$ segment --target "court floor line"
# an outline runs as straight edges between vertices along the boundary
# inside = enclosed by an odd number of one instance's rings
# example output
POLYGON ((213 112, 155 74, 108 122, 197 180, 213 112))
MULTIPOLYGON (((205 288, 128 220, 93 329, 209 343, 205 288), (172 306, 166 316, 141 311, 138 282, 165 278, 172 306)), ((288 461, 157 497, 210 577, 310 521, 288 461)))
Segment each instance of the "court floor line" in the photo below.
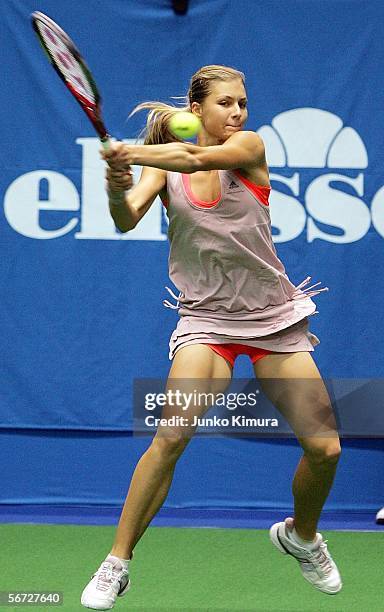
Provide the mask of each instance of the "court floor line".
MULTIPOLYGON (((268 529, 272 523, 292 514, 292 509, 280 509, 208 508, 162 508, 150 524, 155 527, 176 527, 262 529, 268 529)), ((116 525, 121 511, 121 506, 96 506, 25 504, 0 504, 0 523, 62 524, 97 525, 116 525)), ((324 510, 319 525, 319 529, 343 531, 384 532, 384 525, 377 525, 375 521, 376 512, 371 510, 357 511, 330 511, 324 510)))

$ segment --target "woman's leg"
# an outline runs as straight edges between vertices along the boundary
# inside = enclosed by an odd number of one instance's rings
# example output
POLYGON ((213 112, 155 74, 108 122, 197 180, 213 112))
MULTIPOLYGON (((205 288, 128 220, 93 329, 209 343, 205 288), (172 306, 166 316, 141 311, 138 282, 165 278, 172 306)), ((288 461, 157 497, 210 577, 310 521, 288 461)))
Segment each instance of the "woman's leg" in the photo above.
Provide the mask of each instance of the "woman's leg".
MULTIPOLYGON (((129 559, 134 548, 149 524, 166 499, 172 480, 177 461, 193 435, 196 428, 171 428, 159 427, 150 446, 137 463, 119 522, 111 554, 124 559, 129 559)), ((226 360, 204 344, 188 345, 176 353, 169 374, 167 389, 178 389, 184 392, 190 392, 194 390, 215 393, 224 392, 231 380, 232 368, 226 360)), ((182 414, 191 418, 195 415, 201 417, 211 405, 196 403, 182 414)), ((161 416, 167 418, 176 412, 175 407, 165 406, 161 416)))
POLYGON ((320 515, 333 483, 341 450, 336 421, 329 396, 318 369, 310 353, 300 352, 301 353, 277 354, 269 355, 255 363, 254 370, 267 397, 279 410, 291 427, 304 451, 297 468, 292 485, 295 511, 294 522, 296 531, 303 540, 313 540, 316 535, 316 530, 320 515))

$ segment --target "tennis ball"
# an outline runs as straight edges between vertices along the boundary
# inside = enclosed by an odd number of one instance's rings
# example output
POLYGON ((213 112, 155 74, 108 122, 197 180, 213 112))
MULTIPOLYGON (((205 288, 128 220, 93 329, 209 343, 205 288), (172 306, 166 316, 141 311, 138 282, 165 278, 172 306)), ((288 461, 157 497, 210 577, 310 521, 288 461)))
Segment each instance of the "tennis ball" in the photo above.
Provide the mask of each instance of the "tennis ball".
POLYGON ((190 112, 179 111, 174 114, 171 118, 169 122, 169 127, 171 132, 176 136, 180 138, 192 138, 200 131, 201 127, 201 121, 197 116, 190 112))

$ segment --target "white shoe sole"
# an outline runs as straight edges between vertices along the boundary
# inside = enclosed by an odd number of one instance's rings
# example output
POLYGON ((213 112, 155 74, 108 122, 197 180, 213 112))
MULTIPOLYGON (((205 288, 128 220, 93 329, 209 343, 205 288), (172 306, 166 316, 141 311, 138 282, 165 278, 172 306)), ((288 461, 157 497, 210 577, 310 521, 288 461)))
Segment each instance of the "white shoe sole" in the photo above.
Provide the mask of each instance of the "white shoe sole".
MULTIPOLYGON (((104 605, 100 600, 99 605, 104 607, 94 607, 98 605, 95 603, 91 604, 85 600, 87 599, 82 597, 81 600, 81 605, 84 607, 95 610, 108 610, 113 608, 115 604, 115 602, 110 606, 105 607, 105 603, 104 605)), ((131 587, 131 582, 132 581, 128 580, 127 584, 123 590, 117 595, 117 597, 121 597, 125 595, 131 587)))
MULTIPOLYGON (((285 523, 283 522, 281 523, 276 523, 271 527, 269 532, 271 541, 274 545, 281 553, 286 555, 288 554, 294 558, 295 558, 283 545, 280 541, 278 535, 278 530, 280 526, 285 523)), ((327 590, 320 587, 313 583, 302 573, 303 578, 313 587, 323 593, 333 595, 338 593, 342 588, 342 582, 338 588, 337 586, 333 591, 329 586, 327 590)))

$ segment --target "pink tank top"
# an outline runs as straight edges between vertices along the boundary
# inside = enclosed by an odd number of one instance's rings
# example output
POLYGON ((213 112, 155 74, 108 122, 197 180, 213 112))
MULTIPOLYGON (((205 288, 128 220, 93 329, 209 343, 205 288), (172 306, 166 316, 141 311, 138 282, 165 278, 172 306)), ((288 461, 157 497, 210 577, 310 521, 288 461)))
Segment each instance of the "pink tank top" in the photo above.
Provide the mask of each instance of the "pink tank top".
POLYGON ((192 318, 194 322, 192 328, 202 326, 203 320, 205 330, 237 337, 258 337, 273 333, 291 325, 315 312, 316 307, 310 297, 327 289, 310 290, 314 287, 301 291, 311 277, 296 287, 291 283, 277 254, 272 239, 270 212, 268 202, 270 187, 257 186, 246 179, 236 170, 218 170, 221 187, 220 197, 212 202, 203 202, 196 198, 191 191, 189 174, 167 172, 167 198, 164 202, 169 220, 168 238, 170 243, 169 262, 169 277, 180 293, 176 296, 167 288, 177 302, 176 306, 165 300, 166 307, 177 308, 181 317, 192 318))

